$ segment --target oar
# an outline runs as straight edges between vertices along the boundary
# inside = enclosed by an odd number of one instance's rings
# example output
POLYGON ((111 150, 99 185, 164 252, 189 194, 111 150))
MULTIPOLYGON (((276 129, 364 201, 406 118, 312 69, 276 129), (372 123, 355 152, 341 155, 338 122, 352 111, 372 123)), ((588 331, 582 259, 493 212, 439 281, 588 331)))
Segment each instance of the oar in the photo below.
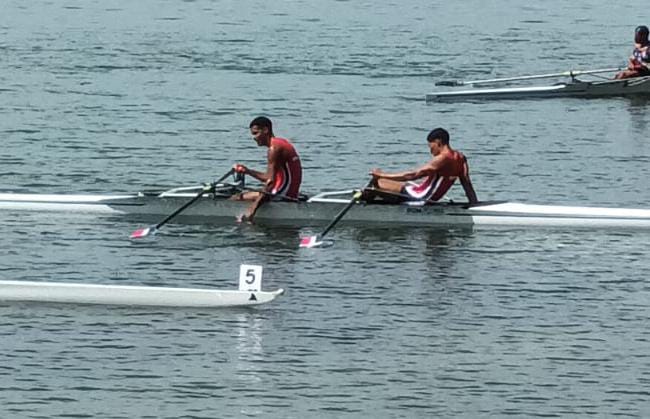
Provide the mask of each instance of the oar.
POLYGON ((449 80, 436 82, 435 85, 442 86, 458 86, 504 82, 547 78, 564 77, 566 76, 571 77, 588 74, 594 74, 610 72, 621 71, 623 68, 605 68, 607 69, 585 70, 576 70, 554 73, 534 75, 530 75, 515 77, 490 79, 469 81, 449 80))
POLYGON ((369 188, 372 184, 374 179, 371 179, 365 187, 361 190, 355 192, 352 198, 346 205, 334 218, 327 226, 322 233, 318 235, 310 236, 301 238, 300 243, 300 247, 310 248, 314 247, 318 247, 324 245, 323 238, 343 217, 351 208, 361 197, 364 189, 369 188))
POLYGON ((203 188, 196 196, 179 208, 156 225, 138 229, 131 234, 130 237, 132 239, 144 238, 150 234, 155 234, 157 230, 199 199, 207 192, 208 192, 214 188, 214 186, 221 182, 233 173, 234 169, 232 169, 229 171, 219 179, 211 184, 203 188))

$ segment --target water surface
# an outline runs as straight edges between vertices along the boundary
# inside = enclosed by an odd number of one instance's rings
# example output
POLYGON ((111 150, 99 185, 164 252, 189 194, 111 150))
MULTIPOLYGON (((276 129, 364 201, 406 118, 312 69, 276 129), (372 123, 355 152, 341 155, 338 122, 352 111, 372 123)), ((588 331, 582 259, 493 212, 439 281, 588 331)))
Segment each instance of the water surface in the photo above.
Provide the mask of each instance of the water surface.
MULTIPOLYGON (((646 275, 650 240, 644 231, 579 231, 535 229, 440 230, 337 228, 331 234, 336 246, 326 249, 297 249, 297 240, 314 229, 272 229, 254 226, 167 226, 155 239, 135 244, 126 238, 138 225, 120 218, 16 212, 1 213, 0 273, 3 279, 235 288, 240 262, 264 265, 266 289, 285 288, 288 293, 272 304, 250 310, 174 310, 0 303, 0 411, 3 417, 209 418, 216 417, 399 417, 566 416, 641 417, 648 409, 649 338, 645 325, 650 313, 646 275)), ((9 2, 5 4, 0 32, 0 190, 49 193, 110 193, 193 184, 219 178, 235 161, 263 168, 265 152, 255 146, 247 130, 250 119, 263 113, 274 120, 277 134, 293 139, 303 159, 305 192, 363 186, 371 167, 399 170, 427 160, 427 131, 441 125, 452 133, 452 145, 467 153, 478 197, 536 203, 648 207, 648 101, 644 99, 575 99, 426 105, 424 95, 441 79, 472 79, 624 65, 630 47, 641 4, 494 1, 439 2, 283 1, 272 6, 260 1, 9 2)), ((459 187, 450 196, 462 200, 459 187)))

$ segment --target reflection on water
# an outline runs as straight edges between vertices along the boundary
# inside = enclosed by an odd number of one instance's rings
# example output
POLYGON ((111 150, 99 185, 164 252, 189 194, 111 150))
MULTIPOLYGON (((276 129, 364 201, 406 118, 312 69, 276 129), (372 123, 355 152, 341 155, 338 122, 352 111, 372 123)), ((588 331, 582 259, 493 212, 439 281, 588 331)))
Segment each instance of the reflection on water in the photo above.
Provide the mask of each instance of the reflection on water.
MULTIPOLYGON (((650 109, 650 96, 635 96, 627 98, 627 107, 634 130, 638 133, 643 133, 648 131, 648 112, 650 109)), ((642 135, 644 139, 648 136, 642 135)))
POLYGON ((397 243, 416 240, 426 244, 426 247, 441 247, 443 248, 455 239, 471 237, 473 234, 473 226, 469 225, 450 228, 428 227, 389 227, 385 228, 363 227, 346 227, 352 232, 352 237, 363 245, 374 242, 397 242, 397 243))
POLYGON ((353 236, 354 240, 358 241, 360 249, 369 249, 376 248, 380 242, 382 247, 389 249, 392 254, 401 255, 402 258, 425 262, 432 272, 441 270, 445 271, 459 261, 459 250, 471 245, 475 234, 471 225, 465 227, 443 228, 401 228, 373 229, 369 228, 357 229, 353 236))
POLYGON ((245 362, 241 365, 249 367, 249 361, 261 360, 263 355, 263 346, 261 329, 265 320, 256 312, 247 312, 236 315, 235 319, 237 323, 237 360, 245 362))
POLYGON ((628 104, 628 109, 636 109, 645 110, 650 104, 650 95, 637 95, 633 96, 626 97, 628 104))
POLYGON ((281 260, 291 265, 299 251, 300 233, 300 228, 274 227, 245 224, 226 227, 199 228, 205 235, 202 241, 202 245, 217 248, 231 246, 238 246, 246 252, 248 256, 258 260, 260 264, 275 262, 281 260))

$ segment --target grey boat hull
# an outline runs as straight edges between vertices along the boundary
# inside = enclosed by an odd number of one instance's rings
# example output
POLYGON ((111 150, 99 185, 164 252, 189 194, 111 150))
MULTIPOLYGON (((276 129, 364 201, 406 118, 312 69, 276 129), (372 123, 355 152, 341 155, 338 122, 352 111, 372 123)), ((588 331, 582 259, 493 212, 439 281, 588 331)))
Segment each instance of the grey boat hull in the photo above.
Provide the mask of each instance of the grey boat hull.
POLYGON ((580 98, 637 95, 650 95, 650 77, 619 80, 595 81, 597 82, 576 81, 548 86, 511 87, 497 88, 488 88, 435 92, 426 95, 426 101, 430 102, 437 101, 488 100, 495 99, 518 99, 541 98, 574 97, 580 98))
MULTIPOLYGON (((467 226, 546 226, 604 228, 650 228, 650 209, 581 207, 577 206, 537 205, 511 202, 485 202, 479 205, 470 207, 462 203, 444 202, 431 205, 412 204, 355 204, 341 221, 344 224, 379 226, 444 227, 467 226)), ((190 193, 135 194, 131 195, 58 195, 14 194, 0 194, 0 211, 46 211, 136 216, 159 221, 190 200, 195 195, 190 193)), ((349 190, 316 196, 307 202, 267 202, 259 211, 256 218, 256 224, 299 227, 327 225, 348 202, 349 198, 341 198, 349 190), (330 198, 331 194, 340 198, 330 198)), ((232 224, 250 203, 242 201, 234 201, 220 197, 206 196, 185 210, 174 222, 221 224, 232 224)))

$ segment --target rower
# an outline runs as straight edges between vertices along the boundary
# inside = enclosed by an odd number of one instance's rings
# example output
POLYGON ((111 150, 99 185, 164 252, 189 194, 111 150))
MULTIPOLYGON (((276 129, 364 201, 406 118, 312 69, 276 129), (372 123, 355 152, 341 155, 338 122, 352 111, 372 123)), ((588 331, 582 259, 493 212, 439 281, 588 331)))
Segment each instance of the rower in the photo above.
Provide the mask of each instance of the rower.
POLYGON ((433 157, 430 161, 417 169, 391 174, 378 169, 373 169, 370 173, 373 177, 373 189, 367 189, 364 194, 364 198, 369 199, 379 196, 386 195, 396 197, 400 202, 407 201, 434 202, 440 200, 452 186, 456 179, 460 180, 470 204, 476 204, 478 200, 470 179, 468 163, 465 156, 460 152, 452 149, 449 144, 449 134, 444 128, 436 128, 429 133, 427 137, 430 152, 433 157), (424 179, 419 183, 413 182, 420 179, 424 179))
POLYGON ((628 61, 628 68, 625 70, 616 74, 615 79, 621 79, 646 76, 650 75, 650 52, 649 31, 647 26, 642 25, 637 27, 635 30, 634 47, 632 54, 628 61))
POLYGON ((251 134, 258 146, 268 147, 266 172, 260 172, 249 168, 242 164, 234 164, 233 169, 238 173, 247 174, 264 183, 262 191, 247 191, 236 195, 232 199, 239 200, 252 201, 246 212, 239 217, 238 221, 247 221, 252 222, 256 212, 263 203, 271 199, 296 201, 299 197, 302 174, 301 161, 294 147, 288 140, 274 135, 271 120, 263 115, 252 120, 249 126, 251 134))

